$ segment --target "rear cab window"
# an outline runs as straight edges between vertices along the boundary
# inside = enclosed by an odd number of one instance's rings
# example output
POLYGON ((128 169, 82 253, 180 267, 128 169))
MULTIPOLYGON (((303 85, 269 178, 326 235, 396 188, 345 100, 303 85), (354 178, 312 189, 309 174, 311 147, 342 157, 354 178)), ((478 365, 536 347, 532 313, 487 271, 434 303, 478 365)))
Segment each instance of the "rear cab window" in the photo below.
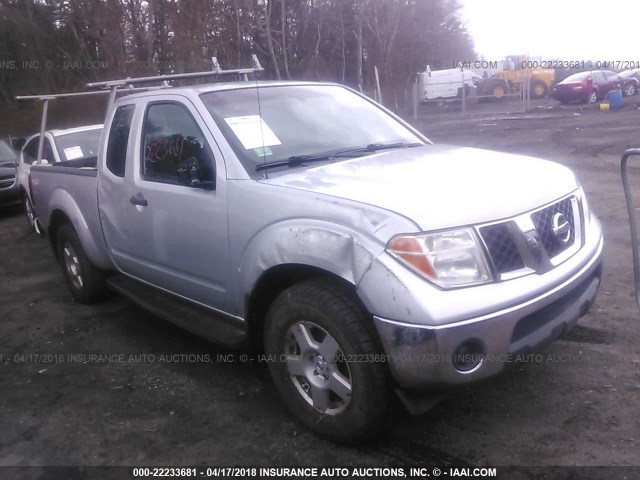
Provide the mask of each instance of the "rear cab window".
POLYGON ((108 139, 106 157, 106 167, 110 172, 119 177, 124 177, 126 169, 126 161, 128 142, 135 105, 130 104, 118 107, 114 115, 111 125, 108 139))

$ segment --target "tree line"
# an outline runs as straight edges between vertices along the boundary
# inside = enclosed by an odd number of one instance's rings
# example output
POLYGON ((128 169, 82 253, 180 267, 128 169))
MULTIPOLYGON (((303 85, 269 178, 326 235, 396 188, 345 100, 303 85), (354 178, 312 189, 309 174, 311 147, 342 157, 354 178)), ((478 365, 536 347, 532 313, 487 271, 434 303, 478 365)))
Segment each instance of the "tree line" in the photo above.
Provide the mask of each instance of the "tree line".
POLYGON ((323 80, 335 81, 368 91, 374 88, 376 66, 383 91, 396 98, 410 84, 416 72, 430 62, 445 64, 460 59, 474 59, 473 44, 458 15, 460 7, 458 0, 0 0, 0 103, 10 106, 16 94, 78 90, 86 82, 130 76, 139 76, 211 69, 211 57, 216 57, 224 68, 250 67, 251 54, 256 53, 265 70, 262 78, 323 80))

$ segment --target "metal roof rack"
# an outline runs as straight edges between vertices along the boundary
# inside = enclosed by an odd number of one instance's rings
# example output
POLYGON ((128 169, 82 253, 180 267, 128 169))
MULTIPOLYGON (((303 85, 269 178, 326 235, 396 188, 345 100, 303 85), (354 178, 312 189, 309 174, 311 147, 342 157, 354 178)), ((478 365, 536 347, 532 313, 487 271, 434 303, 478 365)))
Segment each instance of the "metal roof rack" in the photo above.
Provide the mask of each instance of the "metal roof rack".
POLYGON ((85 85, 86 91, 69 93, 16 96, 16 100, 29 100, 42 101, 43 105, 38 153, 38 160, 41 160, 44 144, 44 135, 48 113, 48 104, 50 100, 97 95, 109 95, 106 111, 107 116, 115 100, 117 93, 130 93, 171 88, 170 81, 210 77, 217 77, 225 75, 234 75, 248 82, 248 75, 264 71, 256 55, 252 54, 253 67, 226 70, 222 69, 216 57, 212 57, 212 70, 208 71, 171 74, 154 76, 127 78, 123 79, 99 82, 92 82, 85 85), (143 86, 134 86, 144 84, 161 82, 161 85, 143 86))
POLYGON ((233 75, 242 76, 243 80, 248 81, 248 74, 255 74, 264 70, 255 54, 252 55, 253 67, 251 68, 230 69, 226 70, 222 69, 216 57, 212 57, 212 70, 207 71, 184 73, 171 74, 143 77, 137 77, 133 78, 129 77, 123 79, 100 82, 94 82, 85 84, 87 89, 106 89, 119 88, 147 83, 162 82, 161 88, 166 88, 171 86, 167 82, 174 80, 180 80, 228 75, 233 75))

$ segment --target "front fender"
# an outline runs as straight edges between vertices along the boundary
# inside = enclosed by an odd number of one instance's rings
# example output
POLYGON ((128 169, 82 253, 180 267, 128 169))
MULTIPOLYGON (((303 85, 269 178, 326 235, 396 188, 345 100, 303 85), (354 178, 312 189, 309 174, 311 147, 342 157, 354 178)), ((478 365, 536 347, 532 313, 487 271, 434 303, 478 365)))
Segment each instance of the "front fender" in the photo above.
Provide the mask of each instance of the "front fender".
MULTIPOLYGON (((55 188, 50 195, 49 204, 49 209, 50 213, 47 226, 49 227, 56 212, 60 212, 68 218, 76 231, 86 254, 95 266, 102 269, 108 269, 112 268, 112 263, 107 254, 106 246, 102 237, 97 208, 97 204, 93 205, 92 211, 88 213, 89 222, 86 221, 87 216, 83 212, 72 196, 65 190, 61 188, 55 188)), ((91 207, 85 206, 86 209, 91 207)))
POLYGON ((244 296, 251 292, 263 273, 276 266, 295 264, 318 268, 340 277, 356 286, 370 267, 375 258, 384 250, 384 245, 380 242, 365 236, 347 227, 317 220, 310 220, 303 222, 297 218, 272 225, 261 231, 252 238, 242 255, 238 274, 239 284, 236 291, 241 293, 238 299, 240 312, 245 309, 242 303, 244 296))

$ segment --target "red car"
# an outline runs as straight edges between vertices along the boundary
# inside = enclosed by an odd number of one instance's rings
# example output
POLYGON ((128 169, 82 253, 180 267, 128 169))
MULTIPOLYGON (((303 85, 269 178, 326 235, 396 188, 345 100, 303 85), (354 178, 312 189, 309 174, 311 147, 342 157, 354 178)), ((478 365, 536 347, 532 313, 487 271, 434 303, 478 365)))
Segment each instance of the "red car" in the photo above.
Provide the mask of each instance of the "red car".
POLYGON ((623 79, 612 71, 594 70, 578 73, 570 76, 554 86, 553 93, 554 98, 564 104, 572 102, 595 103, 596 101, 604 99, 611 90, 622 89, 623 83, 623 79))

